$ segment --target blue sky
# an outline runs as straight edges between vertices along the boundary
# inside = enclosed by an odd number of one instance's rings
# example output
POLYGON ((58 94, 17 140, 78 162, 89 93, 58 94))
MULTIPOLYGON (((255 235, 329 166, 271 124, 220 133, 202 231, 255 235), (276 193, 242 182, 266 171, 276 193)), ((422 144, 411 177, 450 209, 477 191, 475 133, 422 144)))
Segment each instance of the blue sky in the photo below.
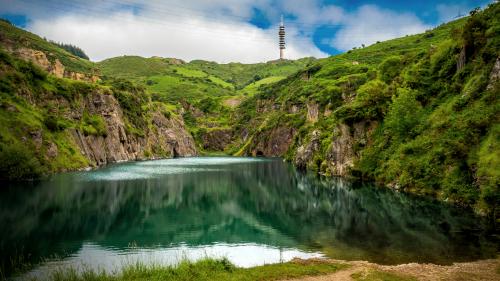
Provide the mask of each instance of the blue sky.
POLYGON ((280 15, 284 15, 287 31, 287 45, 286 56, 293 59, 306 56, 323 57, 345 51, 362 44, 369 45, 375 42, 421 32, 461 15, 466 15, 473 8, 486 6, 492 0, 437 0, 402 1, 322 0, 163 0, 142 1, 132 0, 75 0, 71 1, 53 0, 40 1, 34 0, 0 0, 0 16, 28 30, 52 40, 78 45, 84 49, 92 59, 96 61, 115 56, 126 55, 177 57, 185 60, 204 59, 225 62, 235 61, 252 62, 271 60, 277 58, 277 27, 280 15))

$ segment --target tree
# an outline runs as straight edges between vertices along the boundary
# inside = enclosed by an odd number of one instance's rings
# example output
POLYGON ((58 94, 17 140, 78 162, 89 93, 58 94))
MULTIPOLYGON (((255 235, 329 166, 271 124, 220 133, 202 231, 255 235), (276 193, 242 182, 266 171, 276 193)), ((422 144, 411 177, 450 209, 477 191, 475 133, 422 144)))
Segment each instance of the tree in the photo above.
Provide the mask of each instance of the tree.
POLYGON ((74 55, 84 59, 89 60, 89 58, 82 49, 76 46, 70 44, 60 43, 53 41, 49 41, 53 44, 61 48, 74 55))

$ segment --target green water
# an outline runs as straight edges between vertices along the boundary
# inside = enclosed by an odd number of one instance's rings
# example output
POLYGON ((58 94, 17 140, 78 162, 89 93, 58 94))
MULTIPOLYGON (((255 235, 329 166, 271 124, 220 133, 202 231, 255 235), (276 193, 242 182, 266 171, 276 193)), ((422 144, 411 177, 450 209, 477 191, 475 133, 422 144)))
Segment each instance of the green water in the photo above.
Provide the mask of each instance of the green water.
POLYGON ((187 158, 118 164, 94 171, 60 174, 41 182, 5 184, 0 191, 0 248, 3 273, 8 276, 23 264, 32 264, 26 276, 39 276, 58 266, 81 265, 112 270, 128 262, 174 263, 182 258, 194 259, 205 256, 226 257, 239 266, 250 266, 288 260, 296 256, 305 258, 323 256, 339 259, 364 260, 387 264, 414 262, 430 262, 443 264, 494 257, 498 250, 493 231, 486 229, 481 221, 470 213, 433 201, 420 199, 367 184, 352 184, 339 179, 321 179, 311 174, 299 173, 290 165, 279 159, 228 158, 214 157, 210 158, 187 158))

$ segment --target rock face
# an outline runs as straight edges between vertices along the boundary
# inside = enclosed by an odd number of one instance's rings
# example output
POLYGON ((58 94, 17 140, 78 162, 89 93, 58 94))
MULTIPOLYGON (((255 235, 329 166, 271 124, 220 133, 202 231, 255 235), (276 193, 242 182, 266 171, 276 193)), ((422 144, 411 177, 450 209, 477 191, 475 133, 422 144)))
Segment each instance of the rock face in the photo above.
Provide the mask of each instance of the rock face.
POLYGON ((498 57, 495 63, 491 73, 490 75, 490 79, 489 83, 487 87, 488 90, 493 89, 495 82, 496 84, 499 80, 500 82, 500 57, 498 57))
POLYGON ((173 117, 168 119, 159 112, 152 112, 152 119, 153 129, 147 129, 144 136, 138 136, 131 133, 127 132, 124 119, 123 113, 116 99, 110 94, 95 92, 86 97, 80 112, 75 113, 75 119, 81 118, 84 110, 91 114, 96 114, 102 116, 105 120, 107 132, 106 136, 86 135, 82 132, 74 129, 70 132, 75 142, 79 147, 81 152, 89 161, 94 166, 99 166, 115 162, 131 160, 151 159, 162 157, 192 156, 197 154, 194 141, 190 134, 185 130, 182 120, 177 119, 173 117))
POLYGON ((301 169, 305 169, 309 166, 314 165, 313 161, 314 155, 320 148, 320 130, 314 130, 311 134, 311 138, 309 142, 305 144, 298 147, 296 153, 295 160, 294 158, 294 163, 297 167, 301 169))
POLYGON ((319 108, 318 104, 314 103, 310 104, 307 104, 307 121, 312 123, 316 123, 318 120, 319 112, 319 108))
POLYGON ((279 157, 283 156, 288 150, 291 144, 296 133, 296 129, 287 127, 275 127, 269 131, 260 133, 254 136, 254 143, 253 148, 248 152, 253 156, 258 156, 279 157))
POLYGON ((362 122, 356 123, 351 127, 344 124, 337 126, 335 130, 332 144, 330 150, 327 155, 327 163, 329 172, 333 175, 340 176, 345 176, 349 175, 350 170, 353 166, 355 160, 359 158, 359 155, 355 149, 355 145, 361 147, 365 146, 369 141, 370 136, 376 127, 377 122, 363 121, 362 122))
POLYGON ((21 58, 25 60, 30 61, 36 65, 43 69, 49 73, 59 78, 67 78, 75 80, 84 81, 95 83, 100 79, 97 75, 81 73, 71 71, 67 70, 61 62, 57 58, 52 62, 48 59, 46 54, 41 51, 23 47, 15 49, 6 45, 8 51, 21 58))
POLYGON ((209 131, 202 135, 202 144, 204 149, 211 151, 224 151, 228 144, 230 144, 232 139, 232 129, 214 129, 209 131))

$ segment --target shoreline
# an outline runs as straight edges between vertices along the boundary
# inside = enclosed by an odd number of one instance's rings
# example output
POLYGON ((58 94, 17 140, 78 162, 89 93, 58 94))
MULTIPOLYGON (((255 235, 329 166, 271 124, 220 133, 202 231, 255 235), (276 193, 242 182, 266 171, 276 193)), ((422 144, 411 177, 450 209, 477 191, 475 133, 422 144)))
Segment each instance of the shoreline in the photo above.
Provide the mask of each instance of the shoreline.
MULTIPOLYGON (((407 263, 395 265, 385 265, 364 261, 347 261, 343 260, 327 259, 328 262, 348 265, 348 268, 331 274, 318 276, 311 276, 295 279, 286 279, 290 280, 318 281, 325 280, 371 280, 369 276, 386 274, 395 275, 394 279, 389 280, 447 280, 451 281, 462 280, 475 280, 479 281, 500 280, 500 256, 495 259, 489 259, 466 262, 455 262, 450 265, 441 265, 430 263, 407 263)), ((304 260, 296 259, 297 262, 308 262, 308 260, 304 260)))
POLYGON ((74 281, 125 280, 251 280, 329 281, 374 281, 378 280, 399 281, 456 281, 460 280, 475 281, 481 281, 500 280, 500 257, 498 256, 494 259, 487 259, 468 262, 457 262, 450 265, 440 265, 429 263, 408 263, 396 265, 383 265, 366 261, 352 261, 323 258, 315 258, 305 259, 295 258, 287 262, 261 265, 247 268, 237 267, 225 258, 205 258, 195 261, 184 260, 175 265, 170 266, 157 264, 149 265, 135 263, 109 274, 103 271, 87 269, 79 270, 73 267, 61 268, 55 268, 47 273, 46 277, 38 276, 27 276, 23 274, 12 277, 16 280, 23 280, 23 276, 31 280, 57 280, 61 281, 70 280, 74 281))

